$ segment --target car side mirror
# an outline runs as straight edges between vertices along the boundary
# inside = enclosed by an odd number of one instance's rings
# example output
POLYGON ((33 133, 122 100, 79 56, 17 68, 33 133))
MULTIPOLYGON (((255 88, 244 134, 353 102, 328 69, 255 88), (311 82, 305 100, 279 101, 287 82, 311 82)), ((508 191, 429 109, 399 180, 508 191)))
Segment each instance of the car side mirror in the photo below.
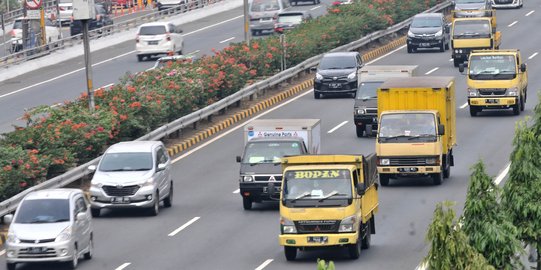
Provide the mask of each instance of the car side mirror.
POLYGON ((460 73, 464 73, 465 69, 465 65, 462 63, 460 63, 459 66, 459 71, 460 73))
POLYGON ((439 124, 438 127, 438 135, 445 135, 445 126, 443 124, 439 124))
POLYGON ((160 164, 158 164, 156 172, 157 171, 162 171, 166 169, 166 164, 162 163, 160 164))
POLYGON ((363 196, 365 193, 365 191, 366 187, 364 182, 360 183, 358 183, 356 187, 356 191, 359 196, 363 196))
POLYGON ((76 217, 76 221, 83 220, 86 218, 86 213, 84 212, 81 212, 77 213, 76 217))
POLYGON ((12 222, 13 218, 13 214, 7 214, 9 215, 5 215, 4 218, 4 223, 9 224, 12 222))
POLYGON ((526 69, 526 64, 524 63, 523 62, 520 66, 520 71, 522 72, 526 72, 527 68, 526 69))
POLYGON ((241 162, 241 156, 236 156, 236 162, 239 163, 241 162))
POLYGON ((97 167, 96 165, 91 165, 87 167, 88 170, 93 172, 96 171, 97 167))

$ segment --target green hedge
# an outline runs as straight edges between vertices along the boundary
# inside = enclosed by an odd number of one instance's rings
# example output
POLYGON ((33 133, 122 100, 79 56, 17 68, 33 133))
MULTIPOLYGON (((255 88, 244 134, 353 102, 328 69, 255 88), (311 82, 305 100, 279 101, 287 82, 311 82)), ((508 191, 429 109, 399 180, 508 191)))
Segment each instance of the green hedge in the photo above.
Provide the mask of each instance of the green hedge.
MULTIPOLYGON (((23 116, 28 122, 27 127, 17 127, 15 131, 6 134, 0 142, 0 202, 37 183, 60 174, 77 165, 88 161, 102 153, 108 145, 119 141, 135 139, 162 125, 208 105, 239 90, 259 77, 272 75, 279 72, 281 48, 277 35, 253 40, 250 47, 243 43, 237 43, 193 63, 185 62, 169 63, 167 67, 134 75, 127 75, 117 84, 107 89, 100 89, 95 92, 96 111, 92 114, 87 111, 88 97, 84 94, 73 102, 65 102, 64 106, 53 109, 43 106, 23 116)), ((442 1, 438 0, 365 0, 352 4, 329 8, 328 15, 317 18, 287 33, 288 66, 295 65, 311 57, 360 38, 369 33, 386 28, 395 22, 401 21, 442 1)))

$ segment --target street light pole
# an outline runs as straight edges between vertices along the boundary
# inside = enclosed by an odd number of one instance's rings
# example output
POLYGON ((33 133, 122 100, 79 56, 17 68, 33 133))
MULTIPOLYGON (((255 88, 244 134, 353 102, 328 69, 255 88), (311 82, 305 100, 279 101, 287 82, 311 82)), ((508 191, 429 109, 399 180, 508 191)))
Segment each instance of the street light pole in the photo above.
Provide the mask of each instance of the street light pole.
POLYGON ((85 67, 87 83, 87 90, 89 105, 89 111, 92 113, 95 107, 94 102, 92 75, 92 69, 89 45, 89 41, 88 24, 89 20, 86 19, 81 20, 83 31, 84 56, 85 63, 85 67))
POLYGON ((244 0, 244 39, 248 46, 250 46, 250 32, 249 25, 250 21, 249 16, 249 5, 248 0, 244 0))

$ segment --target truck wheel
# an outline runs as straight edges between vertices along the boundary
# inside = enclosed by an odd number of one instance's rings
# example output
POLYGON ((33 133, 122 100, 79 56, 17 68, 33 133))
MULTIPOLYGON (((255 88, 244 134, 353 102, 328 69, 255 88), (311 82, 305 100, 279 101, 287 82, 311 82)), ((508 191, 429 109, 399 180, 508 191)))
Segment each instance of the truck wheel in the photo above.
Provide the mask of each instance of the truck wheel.
POLYGON ((448 40, 445 45, 445 50, 449 50, 450 48, 450 43, 448 40))
POLYGON ((379 180, 381 185, 384 186, 388 186, 390 181, 390 175, 386 174, 379 174, 379 180))
POLYGON ((518 101, 515 105, 513 105, 512 109, 513 107, 513 114, 516 115, 520 115, 521 109, 521 105, 520 103, 522 102, 520 97, 518 101))
POLYGON ((525 110, 525 99, 521 98, 520 101, 520 110, 523 111, 525 110))
POLYGON ((318 92, 314 90, 314 98, 316 99, 320 99, 321 97, 321 93, 318 92))
POLYGON ((361 138, 362 136, 363 138, 364 130, 362 127, 363 126, 356 126, 356 133, 357 137, 361 138))
POLYGON ((459 60, 461 59, 457 59, 455 58, 453 59, 454 67, 459 67, 459 64, 463 62, 459 60))
POLYGON ((357 259, 360 257, 361 249, 361 237, 359 234, 359 238, 355 244, 351 244, 347 246, 349 255, 351 259, 357 259))
POLYGON ((371 233, 372 229, 371 228, 372 220, 370 220, 362 227, 364 227, 362 239, 361 248, 364 249, 368 249, 370 248, 371 238, 371 233))
POLYGON ((250 210, 252 207, 252 200, 248 197, 243 197, 243 206, 244 210, 250 210))
POLYGON ((443 177, 445 178, 449 178, 450 176, 451 171, 451 167, 448 163, 445 169, 444 168, 443 177))
POLYGON ((432 175, 433 184, 436 185, 441 185, 443 178, 443 172, 438 173, 432 175))
POLYGON ((92 217, 99 217, 100 215, 101 209, 99 208, 91 208, 91 213, 92 217))
POLYGON ((284 252, 286 259, 286 260, 291 261, 295 260, 297 253, 297 248, 295 247, 288 246, 284 246, 284 252))
POLYGON ((472 117, 478 116, 477 115, 480 111, 477 107, 473 106, 470 106, 469 109, 471 118, 472 117))

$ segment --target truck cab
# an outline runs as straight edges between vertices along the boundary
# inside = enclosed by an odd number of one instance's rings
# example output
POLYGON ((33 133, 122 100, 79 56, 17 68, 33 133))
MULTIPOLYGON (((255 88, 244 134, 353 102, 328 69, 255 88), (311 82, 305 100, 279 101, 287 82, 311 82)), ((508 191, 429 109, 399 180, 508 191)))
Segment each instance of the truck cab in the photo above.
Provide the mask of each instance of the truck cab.
MULTIPOLYGON (((468 101, 471 117, 475 116, 483 110, 490 109, 512 109, 514 114, 518 115, 525 109, 525 105, 527 98, 528 77, 526 65, 521 58, 520 51, 516 49, 509 49, 507 50, 473 51, 470 55, 466 72, 468 91, 468 101)), ((460 63, 459 70, 461 73, 465 71, 465 65, 460 63)))
POLYGON ((451 34, 452 58, 453 58, 454 66, 457 67, 468 59, 469 55, 472 50, 476 50, 487 49, 485 50, 499 49, 501 42, 501 31, 496 31, 495 24, 495 18, 491 17, 473 17, 471 18, 457 18, 453 20, 451 34))
POLYGON ((306 251, 320 249, 328 249, 346 247, 351 258, 356 259, 360 256, 361 250, 370 248, 371 234, 375 234, 375 214, 378 210, 377 176, 375 154, 366 156, 338 155, 313 155, 286 157, 282 160, 283 178, 280 200, 280 232, 279 239, 280 245, 284 246, 284 252, 287 260, 294 260, 299 250, 306 251))

